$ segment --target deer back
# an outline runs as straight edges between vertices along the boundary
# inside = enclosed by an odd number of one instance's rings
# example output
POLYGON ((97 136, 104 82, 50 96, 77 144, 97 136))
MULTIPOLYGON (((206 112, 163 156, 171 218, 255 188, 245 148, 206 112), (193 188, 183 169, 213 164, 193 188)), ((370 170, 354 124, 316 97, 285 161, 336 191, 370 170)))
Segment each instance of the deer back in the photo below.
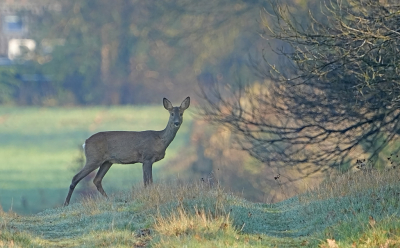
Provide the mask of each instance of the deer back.
POLYGON ((88 138, 85 143, 85 154, 87 159, 91 159, 103 162, 108 161, 112 163, 127 164, 131 164, 146 161, 150 161, 155 162, 161 160, 165 155, 165 150, 166 148, 160 136, 160 131, 144 131, 140 132, 128 131, 110 131, 108 132, 103 132, 97 133, 88 138))

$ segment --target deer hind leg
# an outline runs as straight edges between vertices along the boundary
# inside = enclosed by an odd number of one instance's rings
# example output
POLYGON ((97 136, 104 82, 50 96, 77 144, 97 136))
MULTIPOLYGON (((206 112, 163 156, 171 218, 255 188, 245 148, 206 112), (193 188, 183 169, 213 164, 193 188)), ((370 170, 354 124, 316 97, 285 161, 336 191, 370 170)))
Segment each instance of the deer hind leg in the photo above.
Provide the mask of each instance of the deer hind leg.
POLYGON ((112 163, 107 161, 108 162, 104 162, 100 167, 100 168, 97 173, 93 181, 93 182, 96 186, 98 191, 104 196, 107 198, 109 198, 108 197, 104 190, 102 186, 102 180, 105 175, 108 171, 112 165, 112 163))
POLYGON ((100 166, 100 164, 99 162, 95 163, 88 163, 88 161, 84 167, 83 167, 81 171, 76 174, 73 178, 70 186, 68 194, 65 201, 64 206, 68 206, 69 204, 70 199, 74 190, 76 186, 79 182, 81 180, 89 174, 100 166))
POLYGON ((152 174, 152 162, 146 161, 148 162, 143 162, 142 168, 143 166, 143 173, 144 185, 145 187, 152 183, 153 183, 152 174))

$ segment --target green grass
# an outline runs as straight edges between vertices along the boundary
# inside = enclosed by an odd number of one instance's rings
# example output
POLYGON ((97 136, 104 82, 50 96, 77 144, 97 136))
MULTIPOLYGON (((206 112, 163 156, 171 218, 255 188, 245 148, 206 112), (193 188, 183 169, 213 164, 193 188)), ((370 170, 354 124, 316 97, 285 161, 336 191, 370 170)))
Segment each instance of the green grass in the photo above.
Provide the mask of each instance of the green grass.
POLYGON ((179 180, 159 183, 164 174, 162 169, 163 163, 174 157, 187 142, 191 128, 190 115, 186 115, 184 124, 167 152, 167 157, 156 165, 154 175, 158 182, 147 188, 142 187, 141 165, 114 165, 105 178, 103 183, 106 191, 115 193, 107 200, 97 193, 92 197, 84 197, 74 194, 70 206, 65 208, 59 207, 64 200, 80 154, 83 141, 93 133, 103 130, 132 130, 163 129, 168 117, 163 107, 69 108, 22 108, 0 107, 0 155, 2 162, 0 169, 0 200, 4 211, 0 210, 0 247, 178 247, 374 247, 400 247, 400 169, 361 171, 332 176, 317 188, 284 201, 272 204, 252 203, 219 188, 196 183, 185 184, 179 180))
MULTIPOLYGON (((0 202, 3 209, 25 214, 35 213, 47 208, 62 205, 75 170, 84 165, 78 164, 77 160, 82 150, 82 145, 87 137, 99 131, 116 130, 160 130, 166 127, 168 112, 161 106, 131 107, 98 107, 76 108, 43 108, 31 107, 21 108, 0 106, 0 157, 2 161, 0 168, 0 202)), ((142 180, 141 164, 129 165, 114 164, 103 180, 103 185, 106 191, 110 192, 128 188, 142 180)), ((183 125, 168 149, 165 159, 156 163, 154 167, 154 176, 156 180, 166 174, 157 172, 162 168, 164 163, 178 154, 180 148, 186 144, 191 127, 191 118, 190 113, 185 113, 183 125)), ((76 201, 79 197, 78 193, 73 195, 72 201, 76 201)))
POLYGON ((107 200, 101 197, 87 198, 64 208, 55 208, 30 216, 18 216, 12 213, 0 213, 0 242, 10 247, 10 242, 26 247, 139 247, 147 246, 158 247, 328 247, 398 247, 400 243, 400 208, 399 204, 400 186, 400 169, 388 171, 374 171, 366 173, 349 173, 328 179, 319 188, 275 204, 252 203, 229 193, 218 186, 212 187, 199 183, 183 183, 179 180, 155 184, 150 187, 135 186, 133 190, 117 193, 107 200))

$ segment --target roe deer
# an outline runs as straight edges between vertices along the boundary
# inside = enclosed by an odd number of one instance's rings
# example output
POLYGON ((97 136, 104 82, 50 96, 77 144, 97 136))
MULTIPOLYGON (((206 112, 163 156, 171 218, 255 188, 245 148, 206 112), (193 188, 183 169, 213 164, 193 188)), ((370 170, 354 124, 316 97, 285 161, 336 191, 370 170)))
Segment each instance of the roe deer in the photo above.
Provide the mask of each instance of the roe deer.
POLYGON ((65 201, 64 206, 68 205, 74 189, 80 180, 96 169, 100 167, 93 181, 99 191, 103 196, 107 197, 101 183, 103 178, 113 163, 126 164, 142 163, 144 185, 146 186, 153 182, 152 175, 152 167, 153 163, 164 158, 166 149, 174 138, 183 121, 183 112, 190 106, 190 98, 188 97, 181 103, 180 107, 173 107, 171 103, 168 99, 164 98, 163 101, 164 108, 168 110, 170 115, 166 128, 160 131, 143 131, 139 132, 131 131, 116 131, 100 132, 93 135, 86 140, 83 146, 85 151, 86 163, 82 170, 73 177, 68 194, 65 201))

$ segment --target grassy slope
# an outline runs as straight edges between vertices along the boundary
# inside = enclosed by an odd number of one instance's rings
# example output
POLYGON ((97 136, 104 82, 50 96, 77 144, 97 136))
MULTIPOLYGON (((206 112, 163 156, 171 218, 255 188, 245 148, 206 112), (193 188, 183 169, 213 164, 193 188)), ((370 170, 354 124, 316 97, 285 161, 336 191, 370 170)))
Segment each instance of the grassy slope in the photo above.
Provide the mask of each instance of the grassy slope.
MULTIPOLYGON (((70 182, 74 174, 72 167, 78 168, 83 165, 75 162, 81 152, 83 141, 95 132, 107 130, 159 130, 164 129, 169 115, 161 105, 150 107, 100 107, 78 108, 34 108, 0 107, 0 157, 2 161, 0 168, 0 203, 4 210, 12 209, 19 213, 35 213, 44 209, 62 204, 67 193, 70 182)), ((142 180, 141 165, 113 165, 104 180, 103 184, 106 191, 126 189, 131 185, 142 180)), ((155 174, 159 178, 161 174, 156 172, 165 162, 176 155, 180 147, 185 145, 191 126, 190 114, 185 114, 185 121, 175 139, 167 150, 166 159, 155 164, 155 174)), ((72 202, 78 198, 80 194, 74 194, 72 202)))
POLYGON ((296 247, 301 246, 318 247, 399 247, 400 243, 399 199, 400 191, 400 171, 396 169, 390 171, 346 174, 332 178, 318 189, 276 204, 258 204, 249 202, 227 193, 218 187, 208 187, 202 184, 184 184, 177 182, 170 182, 166 184, 156 184, 152 187, 145 189, 138 187, 132 191, 113 196, 110 200, 100 199, 87 199, 65 208, 50 209, 32 216, 17 216, 11 213, 0 214, 0 245, 16 244, 21 246, 86 247, 139 247, 143 246, 164 247, 245 247, 296 247))

